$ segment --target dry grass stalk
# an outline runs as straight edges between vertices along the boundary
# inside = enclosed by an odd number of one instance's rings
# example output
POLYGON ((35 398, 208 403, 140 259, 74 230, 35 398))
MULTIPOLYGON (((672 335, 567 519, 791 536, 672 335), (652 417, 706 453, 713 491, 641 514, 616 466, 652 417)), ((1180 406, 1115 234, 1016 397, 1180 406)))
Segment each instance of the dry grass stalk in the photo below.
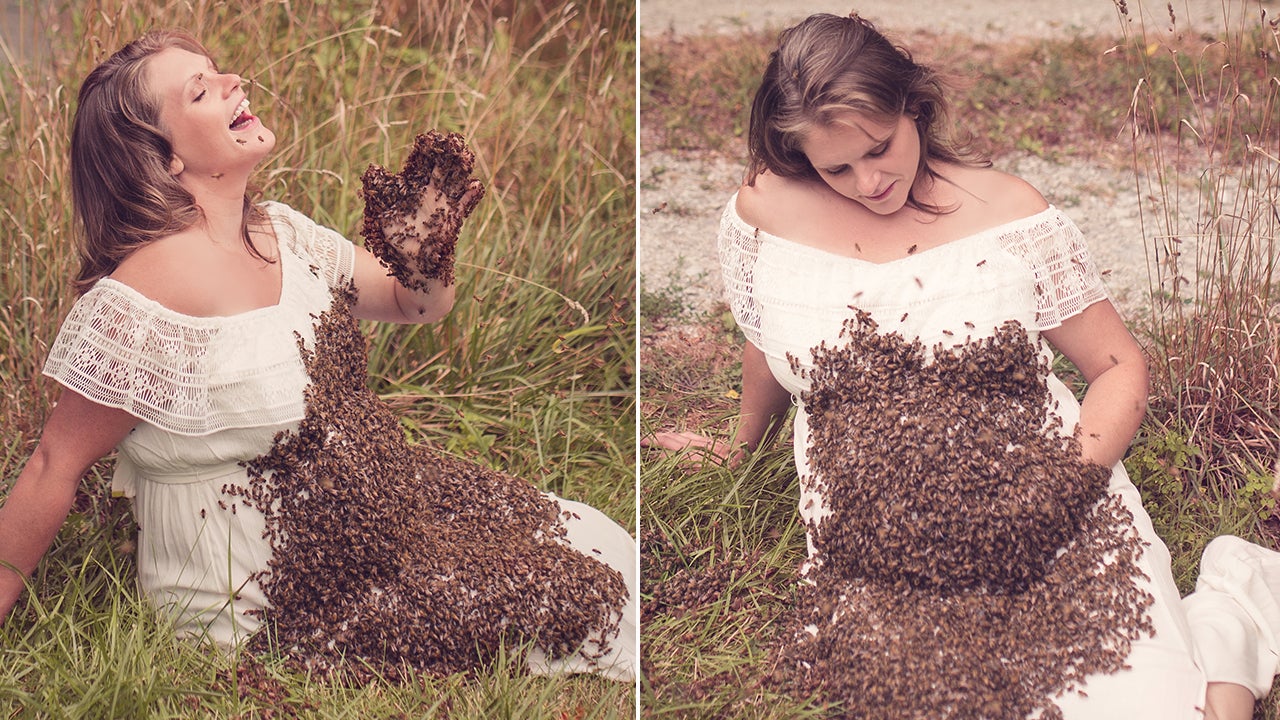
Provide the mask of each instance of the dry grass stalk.
POLYGON ((1210 39, 1186 34, 1171 11, 1165 29, 1139 25, 1133 44, 1147 51, 1129 54, 1137 76, 1130 113, 1134 171, 1151 265, 1153 398, 1150 419, 1166 432, 1178 433, 1201 452, 1194 484, 1231 496, 1242 492, 1245 475, 1266 472, 1280 454, 1280 20, 1246 1, 1224 3, 1221 35, 1210 39))

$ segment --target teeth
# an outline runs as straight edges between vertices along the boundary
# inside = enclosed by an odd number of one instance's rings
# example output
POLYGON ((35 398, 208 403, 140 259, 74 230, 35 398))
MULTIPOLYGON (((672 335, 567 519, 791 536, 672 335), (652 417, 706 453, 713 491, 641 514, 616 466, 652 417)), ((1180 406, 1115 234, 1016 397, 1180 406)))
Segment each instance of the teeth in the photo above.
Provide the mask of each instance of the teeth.
POLYGON ((231 119, 231 123, 234 124, 239 117, 249 109, 249 102, 246 97, 236 108, 231 119))

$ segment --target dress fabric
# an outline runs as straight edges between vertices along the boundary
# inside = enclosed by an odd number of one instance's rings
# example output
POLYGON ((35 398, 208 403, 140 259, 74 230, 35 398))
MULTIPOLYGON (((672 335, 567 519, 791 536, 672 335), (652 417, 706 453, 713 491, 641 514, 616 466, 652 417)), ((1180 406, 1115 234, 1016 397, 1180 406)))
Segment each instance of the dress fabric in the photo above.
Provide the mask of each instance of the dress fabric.
MULTIPOLYGON (((296 430, 305 413, 304 392, 309 382, 298 344, 314 345, 314 319, 329 309, 335 290, 351 282, 355 248, 346 238, 280 203, 265 203, 264 207, 279 242, 282 286, 278 304, 227 317, 193 317, 174 312, 109 277, 99 281, 74 304, 53 345, 43 373, 99 404, 126 410, 142 421, 119 445, 112 491, 132 498, 138 526, 137 572, 141 590, 156 607, 169 611, 181 634, 200 636, 226 647, 241 643, 260 626, 256 613, 268 602, 253 575, 267 569, 272 553, 262 513, 224 490, 225 486, 247 486, 250 477, 242 463, 268 452, 279 432, 296 430)), ((553 497, 566 513, 566 542, 582 554, 607 564, 624 576, 631 596, 622 611, 621 629, 609 655, 592 664, 575 654, 554 661, 534 652, 528 662, 533 672, 594 672, 625 681, 635 675, 637 651, 637 572, 634 541, 627 531, 594 507, 553 497)))
MULTIPOLYGON (((794 453, 801 486, 799 513, 809 526, 825 517, 821 484, 808 467, 809 421, 800 395, 809 389, 805 373, 813 364, 812 348, 838 345, 841 326, 859 310, 870 314, 880 333, 900 333, 907 342, 918 339, 924 347, 949 349, 993 335, 1006 320, 1020 323, 1046 359, 1053 355, 1042 334, 1107 296, 1077 226, 1055 207, 891 262, 873 263, 773 236, 744 222, 737 214, 735 194, 721 217, 719 249, 727 300, 748 341, 762 351, 774 378, 791 393, 797 409, 794 424, 794 453)), ((1207 681, 1230 681, 1248 686, 1259 698, 1269 690, 1276 669, 1280 623, 1280 555, 1230 536, 1215 540, 1205 552, 1198 590, 1183 601, 1172 577, 1168 550, 1157 535, 1121 463, 1113 467, 1108 492, 1121 498, 1146 546, 1139 562, 1154 600, 1149 616, 1156 631, 1132 643, 1126 669, 1109 675, 1089 675, 1080 690, 1055 700, 1066 718, 1097 720, 1103 718, 1200 718, 1207 681)), ((1078 424, 1080 407, 1070 390, 1050 372, 1045 381, 1067 434, 1078 424)), ((815 561, 814 540, 809 536, 809 560, 801 574, 815 561)))

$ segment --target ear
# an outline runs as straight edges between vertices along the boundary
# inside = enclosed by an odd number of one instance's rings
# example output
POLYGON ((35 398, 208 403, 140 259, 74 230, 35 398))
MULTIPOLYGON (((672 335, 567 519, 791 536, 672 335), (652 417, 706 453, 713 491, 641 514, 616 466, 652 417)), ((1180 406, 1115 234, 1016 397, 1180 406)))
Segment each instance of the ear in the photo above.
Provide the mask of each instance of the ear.
POLYGON ((185 169, 185 165, 183 163, 177 156, 172 156, 169 166, 169 170, 170 174, 176 177, 182 173, 185 169))

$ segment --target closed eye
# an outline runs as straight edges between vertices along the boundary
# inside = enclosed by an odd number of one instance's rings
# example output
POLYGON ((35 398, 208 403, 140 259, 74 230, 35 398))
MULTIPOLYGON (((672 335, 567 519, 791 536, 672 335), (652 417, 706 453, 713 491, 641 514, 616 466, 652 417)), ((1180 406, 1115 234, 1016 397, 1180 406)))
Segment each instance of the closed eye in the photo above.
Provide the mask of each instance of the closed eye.
POLYGON ((821 170, 824 174, 832 176, 837 176, 842 174, 846 172, 848 168, 848 165, 843 165, 832 168, 828 168, 821 170))
POLYGON ((884 155, 890 147, 890 143, 887 141, 868 152, 868 157, 876 158, 884 155))

